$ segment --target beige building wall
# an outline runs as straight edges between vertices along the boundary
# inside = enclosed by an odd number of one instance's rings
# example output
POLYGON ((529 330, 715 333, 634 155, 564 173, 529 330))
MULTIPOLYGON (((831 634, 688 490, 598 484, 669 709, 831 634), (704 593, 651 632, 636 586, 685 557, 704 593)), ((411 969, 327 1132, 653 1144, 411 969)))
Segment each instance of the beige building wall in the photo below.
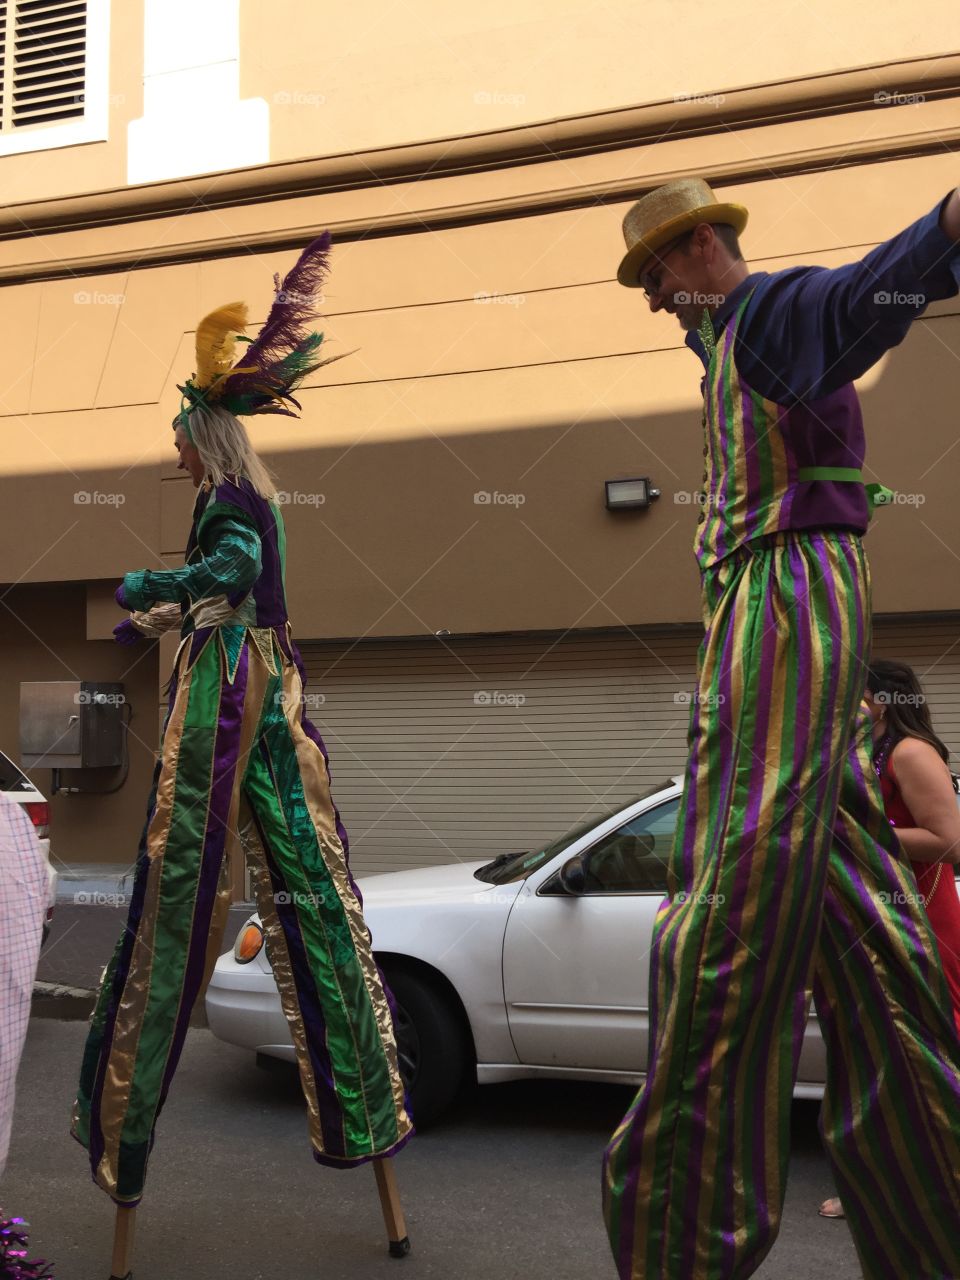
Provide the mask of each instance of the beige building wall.
MULTIPOLYGON (((699 366, 668 319, 650 316, 640 296, 615 284, 622 216, 635 196, 668 177, 698 172, 752 211, 743 248, 756 268, 850 262, 933 206, 957 181, 960 22, 954 6, 930 2, 881 22, 876 6, 813 4, 784 14, 752 5, 607 5, 599 16, 568 3, 489 5, 481 14, 434 2, 385 11, 376 22, 280 2, 224 4, 238 28, 237 102, 268 105, 269 161, 218 173, 215 115, 194 114, 210 135, 209 177, 181 176, 129 185, 131 124, 145 118, 143 45, 150 14, 141 3, 112 7, 110 138, 81 147, 0 158, 9 205, 0 215, 0 415, 6 419, 0 482, 1 579, 45 599, 86 589, 100 602, 125 570, 180 562, 194 492, 174 465, 170 423, 192 363, 193 324, 214 305, 243 296, 257 324, 269 308, 273 279, 324 226, 334 233, 333 267, 323 303, 330 351, 351 355, 316 374, 303 395, 303 419, 253 422, 252 433, 285 494, 290 553, 289 598, 297 637, 317 639, 659 627, 698 619, 691 496, 700 481, 699 366), (648 475, 663 494, 649 512, 612 515, 603 508, 604 479, 648 475)), ((938 303, 861 384, 869 440, 867 473, 911 498, 878 516, 868 538, 878 611, 919 615, 956 611, 955 398, 960 302, 938 303)), ((114 616, 97 606, 72 642, 124 664, 106 644, 114 616)), ((34 679, 30 647, 10 631, 0 639, 15 679, 34 679)), ((135 667, 147 725, 161 674, 155 655, 135 667)), ((147 77, 190 76, 198 94, 210 91, 203 66, 175 67, 156 56, 147 77)), ((16 738, 10 698, 0 703, 0 748, 16 738)), ((74 856, 97 861, 91 827, 78 826, 74 856)), ((52 610, 38 614, 39 642, 50 645, 58 633, 52 610)), ((122 803, 141 808, 146 782, 132 775, 122 803)))
POLYGON ((347 7, 335 13, 318 9, 309 18, 297 0, 245 5, 244 33, 262 53, 252 59, 243 74, 244 94, 259 94, 272 104, 271 159, 280 160, 315 153, 318 136, 329 154, 499 129, 631 105, 712 94, 747 85, 938 53, 960 47, 960 12, 947 0, 922 0, 906 22, 903 7, 892 2, 812 0, 799 6, 761 5, 752 0, 716 5, 697 0, 659 0, 642 4, 622 0, 593 7, 578 0, 499 0, 481 7, 453 5, 443 0, 417 0, 401 6, 373 6, 361 19, 347 7), (271 21, 283 32, 300 31, 303 39, 277 57, 268 33, 271 21))
MULTIPOLYGON (((951 0, 918 0, 907 13, 895 0, 809 0, 801 6, 761 5, 754 0, 732 0, 721 7, 698 0, 612 0, 598 7, 571 0, 498 0, 478 8, 434 0, 333 9, 289 0, 103 0, 109 12, 109 132, 104 140, 79 147, 4 159, 5 199, 15 203, 124 186, 130 180, 131 148, 159 145, 152 131, 138 131, 158 76, 177 77, 177 92, 195 103, 192 114, 174 119, 180 153, 192 162, 182 173, 204 173, 235 166, 233 132, 252 123, 235 109, 240 102, 261 104, 267 120, 268 154, 253 163, 275 163, 320 155, 331 156, 500 130, 636 105, 722 94, 757 83, 774 83, 861 66, 935 56, 960 48, 960 12, 951 0), (217 67, 236 61, 236 95, 218 77, 217 67), (195 133, 206 141, 199 156, 192 144, 195 133), (218 106, 207 93, 230 93, 218 106)), ((177 98, 157 104, 171 114, 177 98)))
MULTIPOLYGON (((696 584, 689 552, 694 515, 684 502, 699 480, 698 365, 669 319, 650 316, 639 296, 613 283, 623 202, 588 209, 337 245, 325 307, 331 351, 354 353, 317 374, 303 398, 304 419, 256 422, 252 432, 290 496, 291 597, 298 633, 317 637, 515 630, 691 621, 698 615, 696 584), (649 512, 612 515, 602 505, 605 478, 649 474, 664 495, 649 512)), ((265 316, 272 273, 291 264, 289 251, 14 286, 5 292, 4 324, 24 358, 12 394, 19 399, 0 481, 0 535, 9 547, 10 580, 111 579, 130 567, 155 567, 182 550, 193 492, 175 470, 170 422, 179 404, 175 382, 191 370, 191 319, 233 296, 247 296, 257 321, 265 316)), ((949 457, 956 433, 950 405, 960 331, 960 306, 953 300, 934 306, 902 345, 864 379, 862 390, 869 433, 868 473, 918 500, 880 514, 869 540, 879 611, 954 609, 955 518, 949 457), (928 572, 908 570, 918 555, 928 572)), ((943 154, 720 188, 753 210, 744 245, 755 266, 776 268, 811 259, 830 266, 853 258, 943 197, 954 175, 952 156, 943 154)))

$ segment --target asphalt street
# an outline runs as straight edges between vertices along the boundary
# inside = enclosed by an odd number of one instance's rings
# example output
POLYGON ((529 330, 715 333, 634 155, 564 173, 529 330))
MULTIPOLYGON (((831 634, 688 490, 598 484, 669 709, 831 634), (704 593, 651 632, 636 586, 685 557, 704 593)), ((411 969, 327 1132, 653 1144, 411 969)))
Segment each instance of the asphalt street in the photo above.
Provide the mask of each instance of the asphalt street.
MULTIPOLYGON (((368 1168, 342 1172, 320 1168, 309 1157, 303 1107, 294 1074, 261 1072, 247 1052, 221 1044, 206 1029, 192 1029, 159 1130, 138 1221, 134 1280, 278 1280, 423 1280, 614 1280, 599 1212, 599 1163, 602 1146, 630 1100, 630 1090, 606 1086, 524 1082, 490 1087, 470 1093, 445 1123, 415 1138, 395 1163, 414 1251, 404 1260, 388 1258, 373 1174, 368 1168)), ((13 1139, 0 1199, 6 1211, 30 1220, 33 1252, 53 1261, 58 1280, 108 1280, 113 1223, 112 1203, 91 1183, 83 1151, 66 1133, 85 1027, 81 1022, 32 1019, 20 1073, 13 1139)), ((781 1237, 757 1275, 760 1280, 855 1280, 861 1275, 845 1225, 819 1219, 815 1206, 833 1189, 816 1130, 817 1104, 794 1103, 791 1176, 781 1237)))

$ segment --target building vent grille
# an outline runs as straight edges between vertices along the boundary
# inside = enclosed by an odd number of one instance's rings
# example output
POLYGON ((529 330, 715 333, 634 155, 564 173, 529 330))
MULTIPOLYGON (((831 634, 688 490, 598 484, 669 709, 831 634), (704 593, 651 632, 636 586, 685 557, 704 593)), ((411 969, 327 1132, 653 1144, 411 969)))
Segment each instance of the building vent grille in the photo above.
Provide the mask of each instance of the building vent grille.
POLYGON ((87 0, 0 0, 0 132, 7 133, 83 117, 85 108, 87 38, 87 0))

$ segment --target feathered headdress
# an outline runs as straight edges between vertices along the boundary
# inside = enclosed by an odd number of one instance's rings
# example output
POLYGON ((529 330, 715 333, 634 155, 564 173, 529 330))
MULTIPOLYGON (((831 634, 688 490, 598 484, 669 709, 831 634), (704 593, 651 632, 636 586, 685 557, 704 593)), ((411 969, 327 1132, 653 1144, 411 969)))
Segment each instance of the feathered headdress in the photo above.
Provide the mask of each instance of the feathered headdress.
POLYGON ((266 321, 256 339, 251 341, 242 334, 247 322, 247 306, 241 302, 226 304, 208 315, 198 324, 196 335, 196 373, 179 388, 184 398, 177 420, 190 437, 189 414, 198 406, 220 405, 236 416, 270 413, 296 417, 301 406, 292 393, 309 374, 340 356, 317 359, 324 334, 311 331, 328 265, 330 234, 326 231, 303 251, 295 265, 281 282, 279 274, 274 275, 275 297, 266 321), (235 364, 237 342, 249 344, 235 364))

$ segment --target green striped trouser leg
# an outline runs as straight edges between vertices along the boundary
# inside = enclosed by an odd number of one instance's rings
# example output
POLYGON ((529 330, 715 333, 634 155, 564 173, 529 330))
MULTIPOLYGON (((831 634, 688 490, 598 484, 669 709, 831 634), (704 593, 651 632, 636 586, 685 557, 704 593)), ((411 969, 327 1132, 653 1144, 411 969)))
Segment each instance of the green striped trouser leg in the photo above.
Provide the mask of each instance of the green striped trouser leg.
MULTIPOLYGON (((860 995, 883 1003, 875 980, 868 987, 853 934, 870 913, 837 888, 867 851, 874 883, 905 884, 875 787, 863 773, 864 745, 854 749, 869 639, 869 577, 858 538, 844 533, 778 534, 723 560, 704 576, 705 637, 699 654, 697 695, 691 709, 690 754, 668 882, 671 894, 658 915, 651 958, 651 1048, 647 1079, 604 1156, 604 1212, 620 1280, 740 1280, 756 1271, 777 1236, 786 1182, 792 1089, 815 976, 841 971, 860 995), (837 920, 846 931, 847 953, 828 937, 837 920)), ((911 994, 916 1016, 881 1018, 897 1045, 889 1050, 915 1073, 912 1091, 933 1098, 931 1116, 949 1117, 948 1098, 959 1099, 954 1046, 943 1040, 945 1021, 935 1008, 942 979, 922 929, 910 950, 901 942, 904 931, 888 911, 870 939, 880 973, 899 956, 899 989, 911 994)), ((856 996, 845 990, 837 1018, 844 1032, 827 1031, 831 1063, 827 1121, 836 1160, 860 1186, 865 1203, 868 1140, 860 1125, 832 1119, 832 1110, 863 1105, 864 1079, 852 1091, 837 1084, 848 1067, 843 1035, 855 1037, 856 996)), ((927 1176, 927 1194, 939 1193, 937 1214, 958 1192, 943 1158, 927 1176)), ((881 1134, 871 1166, 875 1177, 896 1180, 899 1157, 881 1134)), ((919 1166, 913 1165, 915 1195, 920 1198, 919 1166)))

